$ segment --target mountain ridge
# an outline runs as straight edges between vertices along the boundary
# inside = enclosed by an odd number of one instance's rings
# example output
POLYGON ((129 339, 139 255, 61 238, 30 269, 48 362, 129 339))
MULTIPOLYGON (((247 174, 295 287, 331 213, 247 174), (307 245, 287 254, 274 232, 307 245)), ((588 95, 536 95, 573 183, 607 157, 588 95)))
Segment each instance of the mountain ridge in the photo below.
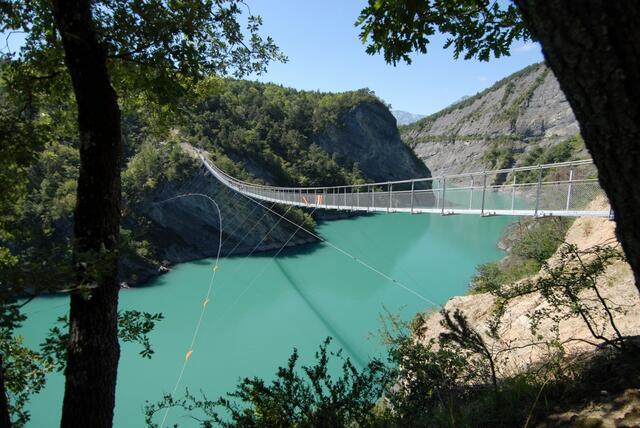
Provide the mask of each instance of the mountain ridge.
MULTIPOLYGON (((579 138, 579 126, 567 101, 551 71, 542 63, 536 63, 508 76, 475 95, 459 101, 410 125, 399 127, 403 141, 410 146, 435 175, 453 174, 488 169, 509 168, 517 164, 534 150, 544 150, 573 138, 579 138)), ((587 151, 581 145, 572 153, 572 157, 587 157, 587 151)))

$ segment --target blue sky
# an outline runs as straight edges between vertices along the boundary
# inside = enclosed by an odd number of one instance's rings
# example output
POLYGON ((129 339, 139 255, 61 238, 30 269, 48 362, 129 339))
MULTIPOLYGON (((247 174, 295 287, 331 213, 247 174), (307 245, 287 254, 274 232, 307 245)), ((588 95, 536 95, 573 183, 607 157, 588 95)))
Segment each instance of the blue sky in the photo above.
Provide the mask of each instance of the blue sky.
POLYGON ((361 10, 366 4, 366 0, 325 0, 321 1, 297 0, 248 0, 251 12, 263 16, 263 34, 271 35, 290 60, 287 64, 272 64, 266 74, 256 78, 261 81, 272 82, 299 89, 329 91, 342 91, 368 87, 394 108, 415 113, 429 114, 439 110, 466 95, 471 95, 489 86, 494 82, 532 63, 543 61, 538 44, 515 42, 511 56, 484 63, 472 60, 454 60, 452 50, 442 48, 444 37, 439 37, 432 42, 430 51, 425 55, 414 55, 412 64, 408 66, 403 64, 395 67, 386 64, 382 55, 371 56, 366 54, 358 36, 360 30, 353 25, 361 10))
MULTIPOLYGON (((366 0, 246 0, 252 14, 262 15, 264 22, 262 34, 271 36, 289 59, 287 64, 273 63, 265 75, 251 77, 264 82, 272 82, 299 89, 337 92, 368 87, 395 109, 424 114, 436 112, 466 95, 472 95, 504 77, 530 64, 543 60, 538 44, 517 42, 513 45, 511 56, 484 62, 472 60, 454 60, 452 50, 442 48, 445 39, 441 36, 434 38, 427 55, 413 55, 412 65, 400 64, 394 67, 385 63, 382 55, 371 56, 365 53, 365 47, 359 40, 359 29, 353 25, 360 11, 367 4, 366 0)), ((23 35, 17 34, 9 40, 14 50, 22 43, 23 35)), ((0 44, 5 47, 4 33, 0 44)))

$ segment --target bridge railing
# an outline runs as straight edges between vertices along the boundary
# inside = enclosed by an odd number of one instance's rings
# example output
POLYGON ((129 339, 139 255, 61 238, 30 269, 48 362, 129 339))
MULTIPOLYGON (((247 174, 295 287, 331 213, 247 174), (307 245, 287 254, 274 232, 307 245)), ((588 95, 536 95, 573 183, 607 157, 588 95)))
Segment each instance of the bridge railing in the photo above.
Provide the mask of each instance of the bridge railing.
POLYGON ((225 185, 254 198, 299 206, 362 211, 408 212, 414 213, 439 212, 443 214, 476 213, 483 215, 510 215, 611 216, 610 209, 589 207, 589 203, 600 196, 607 200, 597 180, 597 171, 591 160, 586 160, 434 177, 340 186, 295 188, 291 187, 269 186, 245 182, 230 176, 200 155, 202 160, 211 173, 225 185))

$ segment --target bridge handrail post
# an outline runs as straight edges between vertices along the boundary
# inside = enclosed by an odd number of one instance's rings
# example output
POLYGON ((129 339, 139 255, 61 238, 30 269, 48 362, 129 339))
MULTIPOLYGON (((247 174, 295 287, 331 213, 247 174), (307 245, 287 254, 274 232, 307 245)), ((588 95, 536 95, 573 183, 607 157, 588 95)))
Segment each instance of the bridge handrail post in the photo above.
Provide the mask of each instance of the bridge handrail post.
POLYGON ((535 206, 534 217, 537 217, 538 215, 539 206, 541 189, 542 173, 542 167, 543 166, 539 165, 538 170, 538 178, 536 190, 536 201, 535 206))
POLYGON ((410 207, 410 214, 413 214, 414 204, 414 197, 415 185, 415 181, 412 181, 411 184, 411 188, 410 207))
POLYGON ((354 211, 354 199, 353 195, 354 191, 354 186, 350 187, 350 193, 351 207, 351 211, 354 211))
POLYGON ((389 182, 388 187, 388 195, 389 201, 387 209, 387 213, 389 213, 391 209, 392 201, 392 186, 389 182))
POLYGON ((446 177, 443 177, 442 184, 442 202, 441 215, 444 215, 446 202, 445 196, 446 188, 446 177))
POLYGON ((483 176, 483 189, 482 193, 481 210, 481 216, 484 216, 485 201, 486 189, 487 179, 487 175, 486 171, 484 171, 483 176))
POLYGON ((513 177, 512 190, 511 207, 511 211, 513 212, 515 208, 515 199, 516 181, 516 177, 517 173, 513 170, 512 171, 513 177))
POLYGON ((571 198, 572 192, 572 185, 573 173, 574 171, 572 166, 570 169, 569 176, 566 206, 566 211, 569 211, 570 207, 571 198))
POLYGON ((469 208, 471 211, 473 202, 474 184, 474 177, 475 176, 471 175, 470 195, 470 199, 469 208))
POLYGON ((347 203, 347 186, 345 186, 344 189, 344 206, 346 209, 347 203))
POLYGON ((375 206, 375 188, 374 186, 370 186, 371 197, 370 200, 370 207, 372 210, 375 206))
POLYGON ((360 187, 357 187, 357 191, 356 195, 357 205, 359 209, 360 207, 360 195, 359 197, 360 191, 360 187))

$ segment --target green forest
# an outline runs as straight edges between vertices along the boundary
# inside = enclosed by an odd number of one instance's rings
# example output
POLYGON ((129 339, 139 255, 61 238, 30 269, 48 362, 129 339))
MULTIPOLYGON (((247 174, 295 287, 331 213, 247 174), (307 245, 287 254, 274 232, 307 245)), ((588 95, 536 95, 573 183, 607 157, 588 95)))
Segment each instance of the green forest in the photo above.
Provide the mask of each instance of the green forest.
MULTIPOLYGON (((160 264, 144 204, 158 202, 162 189, 203 176, 202 166, 184 150, 188 145, 208 151, 216 165, 239 179, 284 186, 336 186, 369 181, 355 159, 344 159, 320 148, 322 137, 350 124, 344 118, 361 105, 390 108, 369 89, 338 93, 303 91, 245 80, 264 75, 272 64, 290 61, 271 35, 263 35, 263 20, 242 0, 187 1, 127 0, 0 0, 0 154, 0 428, 27 425, 30 417, 28 403, 56 370, 65 381, 60 394, 60 427, 113 427, 119 371, 124 342, 137 344, 144 359, 154 355, 151 333, 165 314, 128 310, 119 298, 123 276, 133 275, 132 266, 160 264), (30 347, 21 332, 27 319, 24 306, 52 292, 64 295, 63 313, 43 328, 43 343, 30 347)), ((608 208, 597 212, 599 223, 538 218, 543 174, 539 168, 534 217, 511 227, 506 258, 479 266, 466 297, 487 319, 477 325, 465 310, 432 302, 436 314, 421 306, 408 322, 382 307, 381 354, 355 363, 327 337, 311 362, 302 360, 296 348, 267 381, 259 377, 240 377, 236 389, 218 398, 178 387, 190 357, 210 298, 218 261, 200 260, 211 279, 206 297, 184 311, 197 320, 190 345, 179 359, 182 367, 173 391, 135 403, 151 428, 172 408, 202 427, 457 427, 561 426, 563 421, 580 426, 640 426, 640 373, 637 323, 637 308, 640 283, 640 189, 635 183, 640 165, 640 66, 639 3, 627 1, 544 2, 539 0, 402 2, 395 0, 370 0, 349 13, 349 36, 363 45, 357 53, 345 54, 341 43, 330 44, 331 57, 359 78, 372 70, 350 59, 358 54, 380 55, 384 66, 406 63, 442 44, 454 57, 481 63, 535 50, 547 68, 516 97, 514 78, 542 66, 540 62, 404 129, 427 132, 441 115, 465 108, 495 88, 505 87, 495 119, 514 127, 519 113, 552 73, 581 132, 553 146, 536 145, 519 157, 513 140, 527 135, 497 135, 482 162, 491 168, 565 161, 588 151, 597 170, 597 193, 587 195, 608 208), (601 243, 568 242, 571 232, 589 241, 597 227, 611 236, 601 243), (527 298, 535 302, 515 317, 511 309, 527 298), (630 289, 609 297, 603 289, 623 285, 630 289), (520 357, 523 349, 537 349, 538 359, 520 357)), ((308 27, 287 39, 315 57, 297 62, 322 68, 318 43, 325 44, 341 9, 332 4, 324 23, 314 4, 283 25, 308 21, 308 27), (313 29, 321 29, 318 39, 306 38, 313 29)), ((270 233, 283 218, 294 225, 292 239, 301 227, 314 227, 310 213, 295 209, 273 208, 279 218, 270 225, 256 221, 270 233)), ((385 285, 398 286, 420 296, 395 278, 397 263, 386 273, 317 235, 328 246, 385 279, 385 285)), ((304 334, 308 332, 284 311, 304 304, 326 325, 319 311, 296 289, 301 299, 287 302, 279 317, 304 334)), ((337 283, 330 295, 349 290, 345 305, 363 305, 369 298, 337 283)), ((436 81, 428 66, 411 88, 436 81)), ((569 214, 569 192, 581 181, 569 179, 564 216, 569 214)), ((388 69, 390 80, 399 91, 401 75, 388 69)), ((289 337, 281 331, 268 331, 260 338, 289 337)), ((219 210, 218 257, 222 246, 222 215, 219 210)), ((351 319, 339 327, 355 325, 355 312, 344 306, 351 319)), ((289 241, 266 256, 270 262, 288 245, 289 241)), ((261 274, 260 270, 230 306, 234 305, 261 274)), ((377 167, 390 175, 388 155, 377 167)), ((258 348, 249 350, 253 359, 265 357, 258 348)), ((397 142, 396 127, 383 134, 397 142)), ((251 328, 269 317, 248 320, 251 328)), ((485 173, 481 215, 485 217, 485 173)), ((390 183, 387 213, 393 210, 390 183)), ((327 75, 343 78, 334 66, 327 75)), ((256 310, 238 311, 243 318, 256 310)))
MULTIPOLYGON (((186 142, 211 152, 219 166, 235 176, 251 181, 280 185, 301 186, 354 184, 366 180, 356 163, 329 154, 313 143, 314 137, 330 127, 340 127, 342 114, 360 103, 382 103, 367 89, 337 94, 299 91, 271 84, 229 79, 219 81, 201 103, 175 126, 167 127, 155 112, 132 108, 123 114, 123 148, 122 191, 124 216, 121 229, 121 244, 122 264, 126 269, 132 259, 157 263, 154 249, 145 235, 146 214, 140 211, 140 202, 154 196, 154 191, 170 181, 180 181, 197 171, 198 163, 180 148, 179 143, 186 142)), ((0 272, 7 282, 20 283, 27 281, 24 266, 29 266, 31 279, 33 262, 39 261, 48 266, 64 266, 69 261, 79 159, 76 131, 71 112, 62 116, 50 106, 43 106, 36 114, 39 128, 49 133, 33 154, 31 164, 25 168, 24 182, 15 193, 15 203, 6 207, 4 229, 13 232, 4 236, 0 243, 12 243, 9 250, 15 262, 0 272)), ((63 287, 69 279, 67 271, 54 281, 48 280, 47 288, 63 287)), ((301 211, 292 210, 288 215, 301 217, 301 211)), ((133 274, 124 270, 123 279, 133 274)))

